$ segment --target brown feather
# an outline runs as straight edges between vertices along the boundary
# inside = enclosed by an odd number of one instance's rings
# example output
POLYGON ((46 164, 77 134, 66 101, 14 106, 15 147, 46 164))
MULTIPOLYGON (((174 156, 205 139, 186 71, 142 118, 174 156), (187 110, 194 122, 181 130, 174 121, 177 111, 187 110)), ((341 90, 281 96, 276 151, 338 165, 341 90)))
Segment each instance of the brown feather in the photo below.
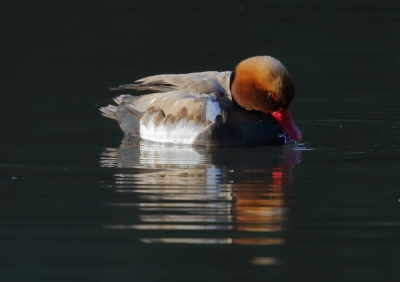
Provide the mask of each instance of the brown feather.
POLYGON ((235 76, 231 86, 232 94, 235 100, 239 105, 248 110, 256 110, 268 113, 278 110, 279 108, 288 107, 294 96, 295 89, 290 77, 285 67, 277 60, 268 56, 251 57, 243 61, 235 68, 235 76))

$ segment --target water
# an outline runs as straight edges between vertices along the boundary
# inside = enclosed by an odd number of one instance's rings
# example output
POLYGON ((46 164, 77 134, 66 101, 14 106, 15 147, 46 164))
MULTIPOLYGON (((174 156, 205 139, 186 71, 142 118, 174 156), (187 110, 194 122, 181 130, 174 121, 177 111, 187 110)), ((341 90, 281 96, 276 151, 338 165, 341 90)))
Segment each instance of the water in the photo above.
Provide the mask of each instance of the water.
POLYGON ((278 1, 269 3, 251 2, 132 2, 121 1, 88 3, 76 0, 63 5, 51 2, 10 3, 1 18, 4 34, 0 55, 2 63, 0 81, 2 85, 1 105, 0 218, 0 276, 2 281, 41 281, 45 279, 75 281, 278 281, 397 281, 399 274, 400 227, 399 94, 399 4, 391 1, 346 1, 333 3, 278 1), (160 144, 125 138, 115 122, 101 117, 97 108, 109 104, 116 93, 108 91, 107 87, 123 84, 153 74, 232 69, 236 63, 247 57, 261 54, 275 55, 287 66, 295 81, 297 92, 291 108, 295 121, 302 131, 304 140, 300 145, 271 148, 222 148, 206 149, 160 144))

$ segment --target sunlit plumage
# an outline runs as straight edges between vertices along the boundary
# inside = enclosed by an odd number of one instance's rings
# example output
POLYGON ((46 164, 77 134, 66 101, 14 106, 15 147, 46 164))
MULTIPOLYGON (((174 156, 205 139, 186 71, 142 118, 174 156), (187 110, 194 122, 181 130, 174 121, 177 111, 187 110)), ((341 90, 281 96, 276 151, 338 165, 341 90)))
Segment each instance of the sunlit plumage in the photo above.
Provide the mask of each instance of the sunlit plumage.
POLYGON ((213 71, 183 74, 156 75, 137 80, 134 84, 123 85, 110 89, 115 90, 150 90, 156 93, 139 96, 122 95, 114 99, 118 106, 110 105, 100 109, 104 116, 117 120, 125 134, 136 135, 145 140, 204 146, 252 146, 279 145, 287 142, 289 136, 298 142, 302 135, 295 125, 287 108, 293 99, 295 90, 294 86, 286 69, 278 60, 269 56, 257 56, 243 61, 232 71, 219 72, 213 71))

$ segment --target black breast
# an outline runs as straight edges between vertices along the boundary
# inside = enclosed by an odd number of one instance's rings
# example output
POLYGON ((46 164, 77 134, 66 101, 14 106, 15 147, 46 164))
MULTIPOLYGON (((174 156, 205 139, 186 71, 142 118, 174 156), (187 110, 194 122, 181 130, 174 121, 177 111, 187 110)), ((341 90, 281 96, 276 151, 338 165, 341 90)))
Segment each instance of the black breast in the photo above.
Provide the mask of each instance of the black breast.
POLYGON ((249 111, 237 105, 235 102, 229 101, 225 98, 221 98, 220 103, 222 112, 220 116, 217 116, 216 121, 204 132, 198 136, 193 145, 202 146, 225 146, 244 147, 267 146, 277 146, 285 144, 285 137, 280 137, 284 132, 272 115, 263 113, 258 111, 249 111))

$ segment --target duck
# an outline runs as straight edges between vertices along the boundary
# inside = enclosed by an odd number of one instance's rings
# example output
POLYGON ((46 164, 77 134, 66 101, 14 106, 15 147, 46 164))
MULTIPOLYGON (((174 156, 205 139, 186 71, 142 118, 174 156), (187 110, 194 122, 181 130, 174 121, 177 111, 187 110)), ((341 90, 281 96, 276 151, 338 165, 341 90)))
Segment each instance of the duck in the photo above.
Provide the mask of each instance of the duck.
POLYGON ((210 71, 182 74, 167 74, 150 76, 137 80, 132 84, 127 84, 109 88, 113 90, 147 90, 153 93, 136 96, 128 94, 118 96, 114 100, 117 105, 110 105, 100 108, 101 114, 118 122, 125 135, 135 136, 142 140, 165 143, 182 144, 190 144, 194 146, 227 147, 279 146, 293 142, 299 142, 302 137, 301 132, 294 122, 289 107, 295 95, 295 86, 285 66, 277 59, 271 56, 255 56, 242 61, 231 71, 210 71))

